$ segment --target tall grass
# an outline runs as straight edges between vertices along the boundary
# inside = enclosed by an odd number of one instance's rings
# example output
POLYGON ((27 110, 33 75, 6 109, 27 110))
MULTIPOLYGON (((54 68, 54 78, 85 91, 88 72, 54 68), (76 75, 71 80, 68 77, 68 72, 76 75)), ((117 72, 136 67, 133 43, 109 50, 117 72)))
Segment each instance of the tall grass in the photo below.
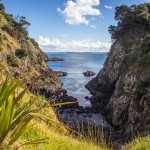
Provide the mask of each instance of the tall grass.
MULTIPOLYGON (((63 126, 51 118, 51 116, 46 116, 39 113, 38 112, 43 109, 48 107, 48 108, 52 106, 54 107, 59 105, 63 105, 70 104, 70 102, 68 103, 64 103, 47 105, 46 101, 41 105, 37 107, 35 107, 36 104, 32 101, 23 101, 22 103, 22 99, 25 95, 28 90, 28 88, 25 89, 20 92, 18 92, 17 88, 19 87, 22 81, 16 81, 14 80, 9 82, 7 79, 1 84, 0 89, 0 149, 9 149, 28 129, 28 125, 34 117, 43 118, 41 119, 47 122, 53 122, 57 125, 58 124, 63 126)), ((43 143, 43 139, 39 139, 35 141, 27 141, 27 142, 23 144, 34 144, 43 143)))

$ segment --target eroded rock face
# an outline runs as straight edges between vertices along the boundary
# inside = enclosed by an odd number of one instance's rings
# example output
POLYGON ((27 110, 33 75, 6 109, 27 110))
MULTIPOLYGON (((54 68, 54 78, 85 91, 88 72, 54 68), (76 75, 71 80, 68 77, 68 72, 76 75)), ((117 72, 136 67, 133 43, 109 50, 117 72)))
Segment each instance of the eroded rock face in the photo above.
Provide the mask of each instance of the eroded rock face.
MULTIPOLYGON (((134 49, 138 47, 140 42, 143 38, 142 36, 138 39, 130 40, 130 42, 134 41, 131 46, 130 51, 126 49, 121 40, 116 40, 113 44, 106 60, 103 68, 94 79, 91 80, 86 86, 89 90, 93 96, 90 98, 93 105, 92 107, 97 110, 101 112, 106 116, 108 121, 114 126, 122 132, 125 136, 127 138, 131 137, 132 134, 141 134, 145 135, 150 134, 150 67, 135 67, 136 65, 126 61, 127 56, 131 56, 134 49)), ((147 35, 145 32, 145 36, 147 35)), ((126 42, 128 43, 128 39, 126 42)))

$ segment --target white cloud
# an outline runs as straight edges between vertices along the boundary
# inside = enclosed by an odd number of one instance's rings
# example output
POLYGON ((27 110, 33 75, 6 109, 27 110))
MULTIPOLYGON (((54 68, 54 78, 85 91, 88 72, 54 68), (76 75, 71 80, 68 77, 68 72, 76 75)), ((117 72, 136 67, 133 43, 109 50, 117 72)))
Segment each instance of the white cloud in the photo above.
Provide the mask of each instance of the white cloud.
POLYGON ((75 2, 71 0, 68 0, 66 4, 65 3, 65 8, 66 9, 62 10, 59 8, 57 8, 57 10, 64 18, 66 23, 70 24, 71 25, 77 25, 82 24, 89 25, 89 21, 86 17, 87 15, 90 16, 88 15, 94 16, 98 16, 102 15, 100 11, 101 10, 99 10, 95 8, 92 7, 97 6, 100 4, 100 0, 76 0, 75 2))
POLYGON ((105 5, 104 7, 107 9, 112 9, 114 7, 112 6, 105 5))
POLYGON ((109 51, 111 44, 106 42, 107 43, 99 41, 94 42, 88 39, 80 41, 74 40, 67 42, 63 42, 58 39, 50 39, 46 37, 40 36, 39 35, 39 39, 37 41, 42 49, 43 51, 60 52, 105 52, 109 51))

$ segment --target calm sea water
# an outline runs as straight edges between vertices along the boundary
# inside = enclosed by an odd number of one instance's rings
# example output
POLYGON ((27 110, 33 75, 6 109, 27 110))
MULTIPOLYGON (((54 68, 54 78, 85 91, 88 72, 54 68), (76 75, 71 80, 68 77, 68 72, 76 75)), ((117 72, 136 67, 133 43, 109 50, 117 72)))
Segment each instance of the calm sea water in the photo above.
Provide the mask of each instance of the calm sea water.
POLYGON ((98 73, 101 68, 102 68, 107 55, 107 53, 73 53, 69 52, 63 53, 54 53, 48 52, 50 53, 45 53, 49 56, 47 57, 53 57, 60 58, 64 59, 64 61, 54 62, 47 62, 47 65, 55 71, 64 71, 68 73, 69 74, 65 77, 60 77, 60 78, 63 83, 63 88, 67 90, 68 94, 68 95, 72 96, 76 98, 80 101, 79 104, 84 107, 92 105, 91 104, 87 99, 86 101, 85 96, 90 96, 90 95, 89 91, 85 88, 85 85, 95 76, 91 77, 85 77, 82 72, 89 71, 87 70, 92 71, 96 73, 98 73))

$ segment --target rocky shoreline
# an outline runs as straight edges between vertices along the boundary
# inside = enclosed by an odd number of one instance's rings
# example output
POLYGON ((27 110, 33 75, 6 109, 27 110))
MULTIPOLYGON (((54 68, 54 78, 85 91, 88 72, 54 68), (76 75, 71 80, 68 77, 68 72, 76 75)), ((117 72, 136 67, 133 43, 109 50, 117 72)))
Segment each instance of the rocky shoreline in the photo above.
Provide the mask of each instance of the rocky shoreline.
MULTIPOLYGON (((112 143, 113 142, 122 143, 123 141, 121 136, 118 131, 114 131, 114 128, 108 123, 103 115, 97 111, 92 107, 87 107, 83 108, 82 106, 79 106, 77 99, 71 96, 68 96, 67 91, 65 90, 60 90, 56 95, 56 97, 50 102, 54 103, 71 102, 77 102, 72 104, 59 106, 60 107, 55 107, 54 110, 59 120, 69 127, 70 128, 80 133, 85 136, 89 136, 90 132, 95 133, 91 136, 100 136, 98 135, 93 135, 103 131, 104 137, 107 142, 109 142, 110 138, 112 143)), ((103 137, 98 137, 101 138, 103 137)))
POLYGON ((53 62, 60 61, 65 61, 63 59, 59 58, 48 58, 44 60, 46 61, 44 62, 53 61, 53 62))

